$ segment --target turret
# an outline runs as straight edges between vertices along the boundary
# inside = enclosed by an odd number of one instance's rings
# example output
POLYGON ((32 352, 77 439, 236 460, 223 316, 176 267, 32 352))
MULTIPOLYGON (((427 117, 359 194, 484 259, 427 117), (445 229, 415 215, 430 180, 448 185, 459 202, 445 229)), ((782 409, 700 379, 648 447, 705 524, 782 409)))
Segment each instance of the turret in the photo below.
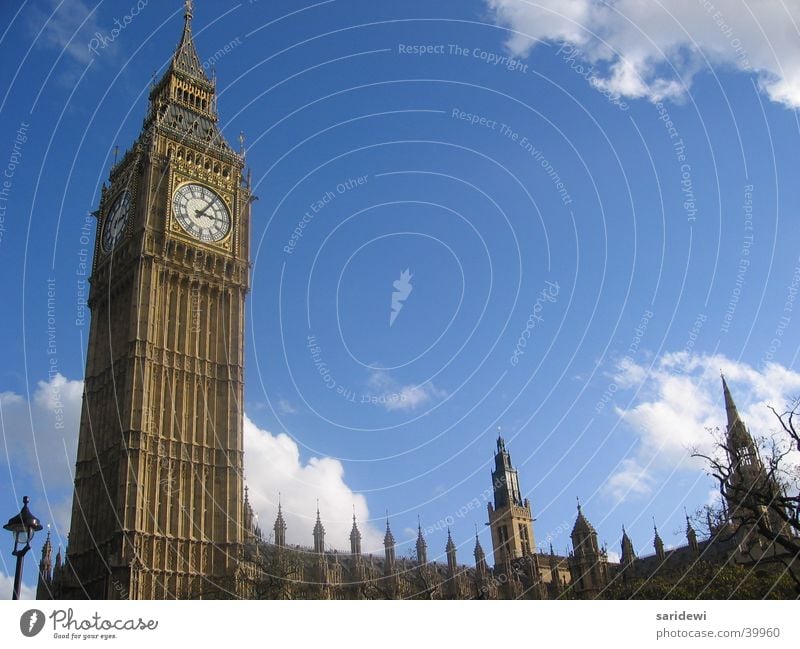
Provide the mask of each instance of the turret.
POLYGON ((391 531, 387 513, 386 528, 386 532, 384 538, 385 560, 385 573, 388 574, 394 572, 395 562, 395 540, 391 531))
POLYGON ((353 523, 350 535, 351 555, 357 559, 361 557, 361 542, 362 536, 357 526, 355 511, 353 512, 353 523))
POLYGON ((693 554, 699 554, 699 546, 696 532, 693 527, 691 523, 690 519, 687 512, 686 517, 686 524, 687 522, 686 535, 688 545, 693 554))
POLYGON ((485 581, 488 576, 488 568, 484 551, 480 543, 478 533, 476 528, 474 554, 476 571, 476 575, 480 581, 485 581))
POLYGON ((664 543, 659 534, 654 519, 654 540, 653 542, 656 555, 660 561, 664 561, 666 556, 665 553, 664 543))
POLYGON ((321 522, 319 507, 317 504, 317 516, 315 525, 313 529, 314 551, 319 554, 323 554, 325 549, 325 530, 321 522))
POLYGON ((37 587, 36 598, 40 600, 53 599, 52 588, 53 577, 52 570, 52 547, 50 537, 50 531, 48 530, 46 539, 42 548, 37 587))
POLYGON ((457 572, 457 568, 456 547, 452 539, 449 527, 448 528, 448 537, 446 547, 446 551, 448 567, 448 575, 452 577, 457 572))
POLYGON ((416 546, 417 560, 419 565, 423 565, 427 563, 427 544, 424 538, 419 517, 418 520, 418 536, 416 542, 416 546))
POLYGON ((286 534, 287 526, 282 514, 282 510, 280 500, 280 494, 279 496, 277 516, 274 525, 274 533, 275 545, 279 547, 284 547, 286 544, 286 534))
POLYGON ((621 552, 621 570, 625 579, 630 579, 633 575, 633 568, 636 557, 632 542, 623 525, 622 529, 621 552))
POLYGON ((596 598, 607 584, 607 555, 599 549, 596 531, 583 514, 581 503, 577 501, 578 514, 571 535, 573 550, 570 560, 570 570, 576 594, 583 598, 596 598))
POLYGON ((551 595, 553 599, 557 599, 563 592, 562 584, 558 567, 558 561, 554 553, 552 542, 550 542, 549 549, 549 559, 550 565, 551 583, 550 587, 551 591, 551 595))

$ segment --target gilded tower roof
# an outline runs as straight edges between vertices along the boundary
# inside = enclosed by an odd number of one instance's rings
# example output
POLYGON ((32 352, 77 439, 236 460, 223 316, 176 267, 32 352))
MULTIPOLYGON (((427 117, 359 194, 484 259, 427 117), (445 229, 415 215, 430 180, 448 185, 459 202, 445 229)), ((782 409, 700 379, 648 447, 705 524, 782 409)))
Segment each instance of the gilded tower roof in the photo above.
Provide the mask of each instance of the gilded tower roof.
POLYGON ((208 82, 210 82, 201 63, 193 42, 191 23, 193 14, 193 2, 190 0, 186 0, 184 16, 185 21, 183 33, 180 41, 173 56, 171 67, 174 71, 208 82))

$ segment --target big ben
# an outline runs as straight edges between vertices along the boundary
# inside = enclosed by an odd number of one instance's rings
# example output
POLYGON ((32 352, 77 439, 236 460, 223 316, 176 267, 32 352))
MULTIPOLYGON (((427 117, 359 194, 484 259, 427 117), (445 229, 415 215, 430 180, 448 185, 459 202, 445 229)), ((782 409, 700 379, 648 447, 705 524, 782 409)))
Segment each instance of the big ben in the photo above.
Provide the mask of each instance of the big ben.
POLYGON ((100 200, 89 300, 92 317, 88 344, 71 525, 62 594, 65 598, 136 599, 236 597, 243 549, 243 332, 249 269, 250 186, 243 178, 244 158, 225 141, 218 122, 214 81, 206 75, 192 40, 192 2, 186 2, 182 37, 165 73, 152 87, 142 131, 130 150, 114 165, 100 200))

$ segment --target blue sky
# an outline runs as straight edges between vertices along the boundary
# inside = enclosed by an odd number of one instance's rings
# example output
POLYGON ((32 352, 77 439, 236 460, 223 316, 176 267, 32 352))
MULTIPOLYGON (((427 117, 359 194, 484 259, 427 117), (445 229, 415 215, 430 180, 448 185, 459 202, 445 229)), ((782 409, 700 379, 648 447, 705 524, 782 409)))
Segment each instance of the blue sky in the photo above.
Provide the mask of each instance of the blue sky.
MULTIPOLYGON (((797 163, 800 78, 796 9, 768 5, 744 16, 734 2, 672 4, 670 12, 630 1, 521 4, 510 0, 384 3, 335 0, 319 3, 195 4, 194 34, 200 58, 216 71, 222 129, 234 146, 243 130, 256 193, 246 351, 247 479, 263 527, 271 527, 278 490, 288 511, 290 541, 307 543, 318 497, 332 547, 344 547, 354 502, 365 533, 365 548, 377 549, 387 510, 398 542, 407 544, 420 516, 432 551, 443 551, 449 521, 462 561, 470 561, 476 523, 484 536, 486 492, 497 427, 501 427, 535 513, 536 542, 565 550, 579 495, 602 540, 616 553, 623 522, 643 555, 651 551, 653 517, 667 543, 682 543, 683 512, 705 505, 713 486, 686 449, 709 443, 705 428, 724 425, 719 370, 724 370, 753 432, 767 433, 772 425, 765 403, 779 406, 800 392, 795 294, 800 284, 797 163), (392 293, 405 295, 391 325, 392 293), (307 213, 302 238, 291 235, 307 213)), ((6 460, 0 475, 3 508, 11 516, 24 494, 64 544, 88 322, 84 316, 81 249, 92 249, 84 229, 118 145, 123 152, 139 133, 151 77, 162 72, 182 31, 182 4, 130 2, 8 2, 3 5, 0 162, 7 174, 0 226, 3 304, 0 391, 6 460)), ((26 581, 34 583, 34 561, 28 561, 26 581)), ((0 569, 10 573, 9 553, 3 553, 0 569)))

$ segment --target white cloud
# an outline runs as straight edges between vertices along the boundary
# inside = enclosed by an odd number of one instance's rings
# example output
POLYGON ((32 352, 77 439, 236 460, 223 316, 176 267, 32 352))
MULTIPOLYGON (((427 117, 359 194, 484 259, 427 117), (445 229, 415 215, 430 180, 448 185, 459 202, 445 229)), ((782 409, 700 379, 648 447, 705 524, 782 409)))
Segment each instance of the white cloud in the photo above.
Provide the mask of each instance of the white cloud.
MULTIPOLYGON (((332 547, 349 550, 349 535, 354 504, 362 535, 362 550, 382 551, 382 533, 368 523, 369 515, 366 498, 353 492, 345 482, 343 465, 337 459, 326 457, 312 458, 305 464, 301 463, 297 444, 285 434, 273 435, 259 428, 245 415, 245 459, 251 503, 260 517, 261 528, 268 534, 274 521, 277 493, 281 491, 289 543, 311 545, 317 497, 326 530, 326 543, 332 547)), ((65 544, 71 512, 73 478, 83 387, 82 381, 72 381, 57 373, 51 380, 39 382, 30 400, 13 392, 0 393, 0 428, 6 445, 0 447, 13 450, 13 454, 2 463, 13 468, 12 482, 16 484, 29 483, 43 495, 37 496, 32 490, 32 509, 44 523, 53 523, 55 544, 65 544)))
POLYGON ((96 11, 97 7, 92 8, 83 0, 69 0, 65 2, 50 0, 45 7, 31 7, 27 15, 29 30, 33 36, 38 36, 38 45, 62 52, 78 63, 84 65, 88 64, 94 56, 89 47, 90 40, 96 32, 103 32, 96 11))
POLYGON ((83 388, 83 381, 72 381, 58 373, 47 381, 39 381, 29 403, 25 397, 12 392, 0 393, 0 430, 4 439, 3 450, 8 449, 11 454, 4 463, 10 468, 12 484, 28 484, 35 490, 28 494, 32 499, 31 507, 44 523, 52 523, 57 539, 66 540, 71 507, 72 472, 74 468, 83 388))
POLYGON ((699 71, 712 65, 756 73, 760 88, 773 100, 794 108, 800 106, 800 3, 763 0, 672 0, 666 3, 637 0, 535 0, 485 0, 495 22, 516 31, 507 38, 507 48, 517 56, 524 56, 541 40, 580 49, 578 58, 595 67, 596 86, 606 91, 633 98, 646 98, 652 101, 683 96, 699 71))
MULTIPOLYGON (((726 418, 719 370, 724 373, 741 416, 755 437, 771 434, 780 425, 767 406, 772 404, 778 411, 800 393, 800 374, 775 363, 769 363, 760 370, 721 355, 696 355, 685 352, 664 354, 651 368, 631 362, 618 364, 612 378, 619 385, 638 392, 633 404, 616 407, 616 413, 639 438, 634 457, 624 460, 606 484, 607 491, 618 500, 631 496, 642 496, 650 493, 655 482, 654 476, 660 472, 677 468, 700 469, 703 465, 701 460, 690 458, 690 448, 708 452, 713 447, 713 439, 707 429, 725 429, 726 418)), ((620 392, 617 401, 624 399, 626 394, 620 392)))
POLYGON ((291 414, 295 414, 297 411, 295 407, 287 400, 282 398, 277 401, 276 407, 279 413, 284 415, 291 414))
POLYGON ((382 532, 369 522, 369 512, 366 497, 355 492, 345 483, 344 468, 340 460, 328 457, 311 457, 306 464, 301 462, 298 444, 284 433, 274 434, 259 428, 245 415, 244 427, 246 479, 253 509, 259 516, 259 523, 266 538, 270 537, 277 510, 277 498, 280 491, 283 514, 287 525, 287 543, 311 547, 313 542, 312 531, 315 522, 317 498, 326 535, 326 546, 349 551, 349 536, 352 525, 353 505, 362 535, 362 552, 382 552, 382 532))
MULTIPOLYGON (((4 570, 0 568, 0 599, 5 599, 10 600, 13 593, 13 585, 14 581, 13 576, 6 574, 4 570)), ((27 585, 23 581, 20 596, 20 600, 35 600, 35 589, 27 585)))
POLYGON ((605 486, 606 491, 612 495, 616 501, 621 501, 630 496, 648 495, 652 490, 653 480, 646 468, 641 465, 637 459, 627 458, 622 461, 619 468, 609 479, 605 486))
POLYGON ((429 381, 418 385, 412 384, 403 385, 391 377, 386 370, 376 370, 371 373, 367 382, 370 389, 375 391, 374 397, 377 404, 382 406, 388 411, 410 411, 426 404, 433 400, 439 400, 447 397, 447 392, 439 388, 429 381))

